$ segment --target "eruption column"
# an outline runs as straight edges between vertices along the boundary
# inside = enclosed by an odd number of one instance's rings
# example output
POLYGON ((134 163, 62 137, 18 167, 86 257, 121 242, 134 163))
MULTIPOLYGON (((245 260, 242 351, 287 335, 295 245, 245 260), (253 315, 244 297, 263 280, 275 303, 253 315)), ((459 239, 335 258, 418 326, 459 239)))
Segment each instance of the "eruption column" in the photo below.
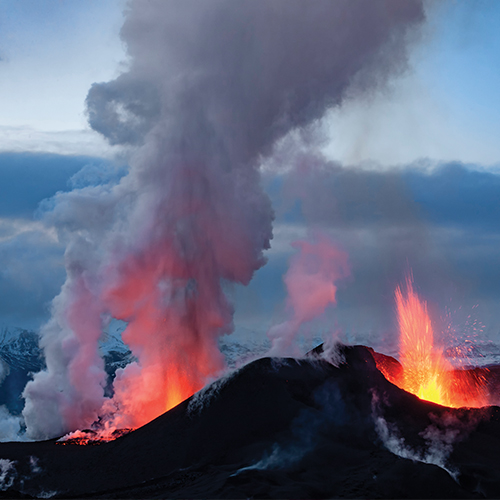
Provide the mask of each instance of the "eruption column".
POLYGON ((86 102, 90 126, 113 143, 133 148, 129 173, 114 185, 95 186, 56 195, 53 209, 47 216, 70 243, 66 255, 67 281, 53 304, 53 317, 43 330, 41 342, 47 358, 47 369, 34 377, 25 390, 26 405, 23 413, 31 438, 48 438, 91 425, 96 418, 110 426, 136 426, 147 422, 192 393, 223 368, 223 360, 217 348, 218 336, 232 332, 232 308, 223 290, 231 283, 246 284, 265 262, 263 252, 271 245, 273 212, 267 195, 262 191, 258 168, 262 158, 272 154, 274 144, 292 131, 304 127, 321 118, 328 107, 338 105, 354 81, 360 92, 372 83, 383 84, 389 76, 406 66, 408 31, 424 21, 422 0, 367 2, 363 0, 270 0, 154 0, 128 2, 122 34, 128 53, 127 69, 113 81, 91 85, 86 102), (103 314, 129 322, 123 337, 138 360, 117 373, 114 398, 103 399, 104 370, 98 352, 99 326, 103 314), (89 295, 82 301, 75 281, 81 275, 89 295), (67 320, 68 314, 92 326, 87 335, 78 322, 67 320), (75 405, 83 410, 70 415, 66 409, 75 405), (76 366, 82 376, 73 376, 76 366))

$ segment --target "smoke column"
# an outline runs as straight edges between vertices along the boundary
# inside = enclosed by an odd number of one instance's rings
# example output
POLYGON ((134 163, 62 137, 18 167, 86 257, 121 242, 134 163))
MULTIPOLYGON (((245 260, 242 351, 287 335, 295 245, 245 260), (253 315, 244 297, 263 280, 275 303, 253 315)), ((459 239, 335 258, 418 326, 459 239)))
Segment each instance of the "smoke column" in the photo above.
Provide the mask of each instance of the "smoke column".
POLYGON ((336 246, 327 236, 317 232, 310 241, 305 240, 297 241, 291 245, 299 251, 291 258, 289 268, 284 278, 288 294, 287 307, 292 316, 289 320, 274 326, 269 330, 268 335, 272 343, 270 355, 288 355, 302 325, 323 314, 328 306, 336 303, 337 281, 348 276, 350 272, 347 254, 336 246))
POLYGON ((23 413, 30 438, 49 438, 100 421, 112 426, 136 426, 147 422, 203 386, 208 377, 217 375, 225 366, 216 339, 232 330, 232 308, 224 293, 224 283, 248 284, 254 272, 266 262, 262 252, 271 245, 273 210, 260 185, 259 161, 272 152, 273 144, 288 132, 320 118, 329 106, 338 105, 353 80, 359 89, 383 83, 390 74, 405 66, 408 31, 424 21, 421 1, 382 0, 374 3, 363 0, 274 0, 269 2, 249 0, 150 0, 129 2, 121 35, 129 51, 128 69, 112 82, 94 84, 87 95, 88 123, 112 143, 135 147, 128 174, 116 185, 90 187, 57 195, 48 218, 68 241, 66 256, 67 281, 52 305, 52 318, 42 331, 41 341, 47 360, 47 369, 35 375, 24 391, 26 403, 23 413), (98 352, 98 342, 104 319, 110 316, 129 322, 123 338, 139 361, 118 372, 113 399, 103 397, 104 371, 98 352))

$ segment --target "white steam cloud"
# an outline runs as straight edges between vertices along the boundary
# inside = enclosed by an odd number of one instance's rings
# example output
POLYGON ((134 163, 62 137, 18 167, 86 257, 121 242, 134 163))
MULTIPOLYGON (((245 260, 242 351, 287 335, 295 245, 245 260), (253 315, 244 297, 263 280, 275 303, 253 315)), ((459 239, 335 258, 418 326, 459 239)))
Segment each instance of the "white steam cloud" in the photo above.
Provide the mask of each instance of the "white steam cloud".
POLYGON ((129 2, 122 35, 130 57, 129 69, 112 82, 93 84, 87 98, 89 123, 113 144, 128 144, 137 148, 130 162, 130 172, 114 185, 88 187, 56 195, 54 209, 46 215, 69 244, 65 254, 67 278, 60 294, 52 301, 52 319, 43 327, 41 341, 48 366, 26 385, 24 416, 29 437, 36 439, 54 437, 99 421, 108 428, 140 426, 192 394, 225 368, 218 346, 217 338, 232 331, 232 307, 222 290, 225 282, 248 284, 254 272, 266 262, 262 252, 271 246, 273 213, 269 200, 260 187, 259 161, 271 153, 274 143, 294 129, 304 127, 322 116, 327 108, 338 104, 353 81, 358 89, 378 85, 405 66, 408 32, 424 21, 421 0, 367 2, 363 0, 275 0, 271 2, 219 0, 154 0, 129 2), (106 376, 98 348, 104 318, 111 316, 129 323, 122 337, 138 360, 117 373, 112 400, 103 396, 106 376))
POLYGON ((12 486, 17 475, 17 472, 15 468, 16 462, 6 459, 0 459, 0 491, 4 491, 12 486))

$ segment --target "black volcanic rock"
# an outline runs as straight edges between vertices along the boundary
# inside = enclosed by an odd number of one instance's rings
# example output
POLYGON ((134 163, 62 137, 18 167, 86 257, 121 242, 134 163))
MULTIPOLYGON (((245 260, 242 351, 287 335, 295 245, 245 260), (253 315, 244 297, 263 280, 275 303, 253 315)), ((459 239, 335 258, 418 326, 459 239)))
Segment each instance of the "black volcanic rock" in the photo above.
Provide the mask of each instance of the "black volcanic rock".
POLYGON ((207 388, 148 424, 111 442, 94 446, 62 445, 53 440, 35 443, 0 443, 0 464, 12 464, 14 471, 7 475, 3 493, 9 498, 17 495, 104 498, 361 498, 467 498, 496 497, 500 492, 500 459, 497 454, 500 437, 499 408, 453 410, 422 401, 390 384, 377 369, 370 350, 362 346, 344 347, 340 350, 344 361, 338 367, 321 358, 312 356, 305 359, 264 358, 251 363, 207 388))

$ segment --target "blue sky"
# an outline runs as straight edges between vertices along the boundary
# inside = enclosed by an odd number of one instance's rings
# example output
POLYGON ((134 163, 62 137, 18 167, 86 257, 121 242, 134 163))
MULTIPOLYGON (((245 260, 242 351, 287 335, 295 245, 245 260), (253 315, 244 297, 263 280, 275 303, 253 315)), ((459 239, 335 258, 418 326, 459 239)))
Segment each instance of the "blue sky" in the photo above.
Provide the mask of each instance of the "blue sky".
POLYGON ((71 153, 84 153, 84 149, 99 153, 106 150, 104 142, 94 134, 89 135, 84 110, 84 102, 89 86, 96 81, 105 81, 119 74, 125 56, 119 33, 123 18, 124 0, 89 1, 82 2, 71 0, 24 0, 18 1, 0 0, 0 9, 0 128, 4 138, 0 142, 0 150, 32 150, 71 153))
POLYGON ((392 81, 389 87, 378 93, 348 102, 342 108, 331 111, 331 140, 326 148, 333 158, 349 163, 374 160, 384 164, 410 163, 418 158, 426 157, 437 160, 474 162, 490 166, 498 163, 500 148, 497 136, 500 125, 499 109, 500 105, 500 36, 497 28, 500 17, 500 5, 494 0, 480 0, 476 2, 457 1, 427 2, 427 22, 422 31, 420 40, 413 48, 409 71, 392 81))
MULTIPOLYGON (((490 336, 500 333, 500 315, 496 311, 500 298, 500 224, 498 203, 500 195, 500 4, 495 0, 427 2, 428 21, 413 46, 407 72, 394 78, 388 86, 363 96, 348 96, 342 105, 329 111, 322 124, 325 137, 323 151, 334 167, 327 169, 320 184, 313 178, 308 185, 310 200, 300 200, 286 187, 291 183, 286 173, 264 175, 264 182, 276 209, 275 236, 267 265, 259 271, 249 287, 232 291, 236 306, 235 324, 240 331, 257 330, 263 332, 281 317, 285 294, 281 279, 291 254, 290 241, 305 235, 307 224, 325 227, 350 254, 354 275, 339 292, 339 306, 328 318, 359 339, 373 331, 383 334, 393 326, 392 292, 409 265, 414 269, 416 284, 443 311, 446 303, 469 308, 479 302, 481 318, 490 336), (314 204, 319 191, 337 210, 314 204)), ((119 36, 125 2, 121 0, 0 0, 0 304, 0 324, 35 327, 48 318, 48 305, 64 281, 64 244, 42 214, 51 207, 48 201, 56 192, 110 180, 126 157, 126 151, 109 145, 87 125, 84 104, 91 83, 113 80, 128 64, 119 36)))

